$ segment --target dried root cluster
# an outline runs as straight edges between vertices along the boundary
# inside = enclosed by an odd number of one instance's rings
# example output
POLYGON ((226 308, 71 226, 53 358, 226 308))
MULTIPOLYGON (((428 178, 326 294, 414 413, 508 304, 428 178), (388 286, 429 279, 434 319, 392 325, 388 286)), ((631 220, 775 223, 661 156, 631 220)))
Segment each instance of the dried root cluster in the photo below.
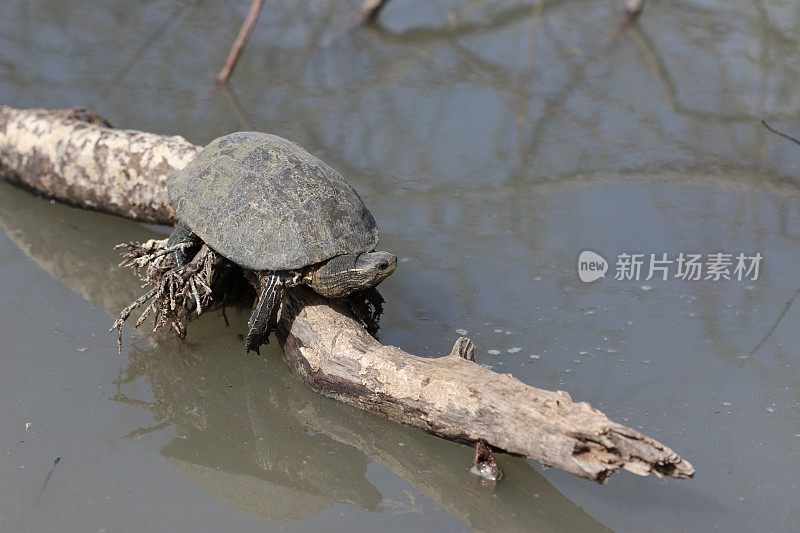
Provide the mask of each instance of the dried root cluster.
POLYGON ((158 240, 152 239, 143 243, 133 242, 118 245, 123 259, 119 266, 132 268, 150 289, 122 310, 110 329, 118 332, 118 346, 121 351, 122 327, 134 310, 146 304, 147 306, 134 324, 133 328, 137 328, 151 315, 154 322, 153 333, 166 325, 180 336, 185 337, 186 327, 190 315, 193 311, 198 315, 211 304, 213 297, 213 288, 218 277, 218 267, 223 259, 206 245, 202 245, 190 261, 181 266, 176 265, 174 253, 191 245, 186 244, 168 245, 168 239, 158 240))

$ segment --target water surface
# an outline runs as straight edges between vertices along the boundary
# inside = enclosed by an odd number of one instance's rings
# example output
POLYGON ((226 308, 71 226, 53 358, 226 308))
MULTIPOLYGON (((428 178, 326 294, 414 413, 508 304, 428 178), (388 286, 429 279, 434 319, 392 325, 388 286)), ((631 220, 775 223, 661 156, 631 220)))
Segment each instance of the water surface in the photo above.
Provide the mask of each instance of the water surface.
POLYGON ((188 341, 129 334, 121 357, 107 331, 114 313, 141 290, 135 278, 116 269, 115 242, 152 237, 154 228, 37 199, 7 186, 0 187, 0 426, 0 530, 60 531, 337 530, 680 530, 684 529, 791 530, 798 519, 800 463, 799 369, 800 148, 765 132, 758 120, 797 132, 800 8, 792 2, 701 1, 649 4, 639 27, 614 37, 620 2, 391 2, 379 28, 344 32, 358 7, 355 1, 269 2, 229 87, 217 89, 211 83, 246 10, 246 2, 60 2, 11 0, 0 5, 0 102, 20 107, 90 106, 120 127, 183 135, 197 144, 241 128, 273 132, 295 140, 339 169, 355 184, 379 222, 383 246, 403 258, 397 272, 381 286, 388 303, 380 340, 419 354, 446 354, 462 329, 476 342, 478 362, 542 388, 561 389, 674 448, 697 467, 694 481, 656 480, 621 473, 606 488, 517 458, 501 458, 508 478, 491 492, 468 473, 471 450, 392 424, 313 394, 287 372, 274 346, 261 358, 241 355, 247 308, 209 313, 191 325, 188 341), (765 262, 756 281, 616 281, 612 274, 590 285, 578 280, 575 262, 586 248, 613 260, 619 253, 762 253, 765 262))

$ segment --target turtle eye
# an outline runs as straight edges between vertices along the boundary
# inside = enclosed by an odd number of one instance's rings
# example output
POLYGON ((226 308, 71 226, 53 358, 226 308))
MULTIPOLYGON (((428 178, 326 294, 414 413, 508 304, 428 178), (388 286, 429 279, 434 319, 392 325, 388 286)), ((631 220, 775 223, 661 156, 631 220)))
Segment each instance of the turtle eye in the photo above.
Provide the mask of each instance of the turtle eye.
POLYGON ((387 270, 389 268, 389 264, 388 261, 384 260, 381 260, 378 264, 377 266, 378 270, 383 271, 387 270))

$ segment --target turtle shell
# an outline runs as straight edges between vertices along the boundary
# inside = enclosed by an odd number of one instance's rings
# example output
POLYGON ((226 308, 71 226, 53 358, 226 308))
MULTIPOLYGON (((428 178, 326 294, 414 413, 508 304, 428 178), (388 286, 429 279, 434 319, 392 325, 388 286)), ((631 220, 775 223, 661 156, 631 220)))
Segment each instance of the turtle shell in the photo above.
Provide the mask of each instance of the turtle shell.
POLYGON ((184 168, 168 180, 169 196, 178 218, 213 249, 235 263, 252 270, 282 270, 297 269, 324 261, 337 255, 372 251, 378 243, 378 232, 374 218, 352 186, 335 170, 294 143, 274 135, 255 132, 238 132, 213 140, 184 168))

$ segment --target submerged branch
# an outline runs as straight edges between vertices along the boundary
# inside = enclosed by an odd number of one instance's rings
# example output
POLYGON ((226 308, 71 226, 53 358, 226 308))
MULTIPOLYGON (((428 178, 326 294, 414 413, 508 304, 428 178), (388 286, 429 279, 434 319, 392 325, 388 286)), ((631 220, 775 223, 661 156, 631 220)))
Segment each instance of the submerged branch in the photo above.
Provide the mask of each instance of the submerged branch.
POLYGON ((390 0, 364 0, 364 1, 360 9, 360 24, 367 24, 375 22, 383 9, 390 0))
POLYGON ((239 58, 256 24, 263 7, 263 0, 252 0, 250 9, 227 56, 226 61, 223 67, 216 77, 217 82, 221 84, 225 84, 233 73, 239 58))
POLYGON ((771 126, 764 120, 762 118, 761 122, 764 127, 769 131, 794 143, 800 146, 800 140, 790 135, 775 129, 771 126))
MULTIPOLYGON (((616 423, 585 402, 574 402, 565 391, 552 392, 527 386, 509 374, 497 374, 473 362, 472 342, 460 338, 448 356, 424 359, 395 347, 382 345, 367 332, 345 303, 329 302, 304 286, 287 290, 277 335, 284 348, 284 359, 298 377, 317 392, 451 440, 471 444, 480 443, 479 463, 490 468, 486 449, 521 455, 602 483, 621 468, 637 474, 687 478, 695 474, 691 465, 664 445, 632 429, 616 423)), ((74 112, 17 109, 0 106, 0 178, 74 205, 152 222, 173 223, 175 218, 166 193, 165 177, 186 164, 199 149, 181 138, 108 128, 103 122, 85 120, 74 112)), ((147 248, 152 261, 140 260, 136 253, 127 261, 146 269, 164 257, 156 243, 147 248)), ((185 309, 197 305, 191 288, 184 303, 185 309)))

